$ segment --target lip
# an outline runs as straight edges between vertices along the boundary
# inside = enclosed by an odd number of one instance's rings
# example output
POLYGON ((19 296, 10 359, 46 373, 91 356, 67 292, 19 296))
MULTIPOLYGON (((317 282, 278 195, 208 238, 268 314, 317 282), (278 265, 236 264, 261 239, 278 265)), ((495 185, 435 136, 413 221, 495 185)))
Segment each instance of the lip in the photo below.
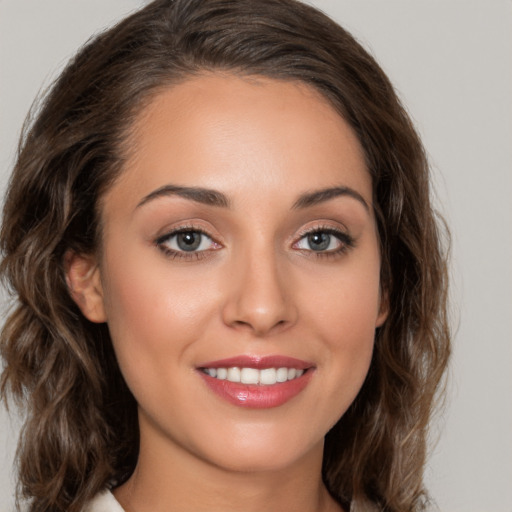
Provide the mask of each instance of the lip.
POLYGON ((264 409, 278 407, 291 400, 304 390, 310 381, 314 371, 314 364, 294 358, 279 355, 269 356, 251 356, 243 355, 225 359, 212 361, 199 365, 197 369, 198 373, 210 390, 228 402, 236 406, 255 409, 264 409), (203 372, 203 368, 230 368, 232 367, 240 367, 260 369, 285 367, 303 369, 305 374, 292 380, 271 385, 258 385, 238 383, 217 379, 203 372))
POLYGON ((313 363, 291 357, 280 355, 259 356, 257 355, 240 355, 234 357, 213 361, 206 362, 198 365, 198 368, 217 368, 244 367, 258 369, 263 369, 276 367, 286 367, 306 370, 315 366, 313 363))

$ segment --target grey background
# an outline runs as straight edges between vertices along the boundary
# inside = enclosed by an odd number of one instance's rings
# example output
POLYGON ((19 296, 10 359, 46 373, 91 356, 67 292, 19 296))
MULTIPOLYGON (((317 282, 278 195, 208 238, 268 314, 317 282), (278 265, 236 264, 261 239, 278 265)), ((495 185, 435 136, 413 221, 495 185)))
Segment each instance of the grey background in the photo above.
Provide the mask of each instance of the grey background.
MULTIPOLYGON (((452 319, 456 333, 446 411, 433 428, 433 440, 438 440, 427 467, 427 483, 442 512, 512 512, 512 177, 512 1, 506 0, 318 0, 312 1, 351 31, 377 58, 391 78, 419 128, 431 159, 439 207, 453 231, 452 291, 452 319)), ((34 97, 43 85, 48 85, 65 62, 88 37, 144 2, 133 0, 0 0, 0 187, 5 187, 22 121, 34 97)), ((19 422, 0 410, 0 512, 12 511, 14 486, 11 468, 19 422)))

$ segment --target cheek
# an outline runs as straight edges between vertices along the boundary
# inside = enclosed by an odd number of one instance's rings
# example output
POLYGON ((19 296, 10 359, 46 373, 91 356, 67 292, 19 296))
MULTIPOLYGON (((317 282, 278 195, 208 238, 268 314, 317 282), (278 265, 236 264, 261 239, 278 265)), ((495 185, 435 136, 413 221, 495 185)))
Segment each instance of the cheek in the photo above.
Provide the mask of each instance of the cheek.
POLYGON ((324 273, 319 280, 317 275, 316 284, 312 282, 308 286, 311 291, 308 303, 309 316, 317 321, 317 326, 335 346, 339 343, 343 345, 343 340, 349 345, 353 343, 356 350, 360 343, 372 338, 378 322, 380 307, 380 268, 378 254, 376 250, 370 257, 347 260, 346 266, 341 265, 334 271, 324 273))
POLYGON ((331 385, 337 400, 341 400, 340 409, 343 413, 357 394, 367 374, 371 361, 380 306, 379 261, 376 257, 371 264, 354 265, 351 272, 342 272, 332 275, 329 281, 325 281, 326 285, 323 293, 311 294, 308 307, 311 331, 319 333, 326 348, 327 359, 324 366, 326 378, 330 379, 331 385), (343 393, 338 392, 342 389, 343 393))
POLYGON ((105 280, 104 295, 108 326, 119 363, 127 381, 162 372, 169 371, 164 367, 169 361, 184 357, 192 350, 194 341, 200 338, 211 319, 216 306, 215 286, 204 286, 204 279, 198 273, 169 272, 169 262, 159 255, 153 259, 150 265, 141 263, 141 259, 137 253, 124 255, 120 259, 114 253, 106 255, 104 267, 109 270, 105 280))

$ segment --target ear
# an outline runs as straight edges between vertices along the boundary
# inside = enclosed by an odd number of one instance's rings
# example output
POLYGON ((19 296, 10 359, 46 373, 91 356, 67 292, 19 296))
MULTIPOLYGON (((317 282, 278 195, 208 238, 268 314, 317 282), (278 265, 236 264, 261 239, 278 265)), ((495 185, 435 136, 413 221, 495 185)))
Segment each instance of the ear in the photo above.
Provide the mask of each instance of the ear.
POLYGON ((101 323, 107 320, 104 306, 103 291, 99 267, 95 256, 89 255, 78 254, 72 251, 67 251, 64 258, 66 280, 69 291, 72 298, 86 318, 92 322, 101 323))
POLYGON ((388 316, 389 312, 389 296, 387 291, 381 289, 379 305, 379 309, 376 321, 375 327, 381 327, 384 323, 388 316))

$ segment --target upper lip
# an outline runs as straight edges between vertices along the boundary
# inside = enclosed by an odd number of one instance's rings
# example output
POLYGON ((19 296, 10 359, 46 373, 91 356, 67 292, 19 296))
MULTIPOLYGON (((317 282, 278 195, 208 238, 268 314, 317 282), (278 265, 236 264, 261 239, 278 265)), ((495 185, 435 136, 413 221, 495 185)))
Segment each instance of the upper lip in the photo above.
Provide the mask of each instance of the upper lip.
POLYGON ((283 367, 301 369, 305 370, 314 366, 311 362, 306 361, 295 358, 282 355, 270 355, 266 356, 250 355, 240 355, 229 358, 206 362, 198 365, 198 368, 225 368, 236 367, 260 369, 273 368, 279 368, 283 367))

